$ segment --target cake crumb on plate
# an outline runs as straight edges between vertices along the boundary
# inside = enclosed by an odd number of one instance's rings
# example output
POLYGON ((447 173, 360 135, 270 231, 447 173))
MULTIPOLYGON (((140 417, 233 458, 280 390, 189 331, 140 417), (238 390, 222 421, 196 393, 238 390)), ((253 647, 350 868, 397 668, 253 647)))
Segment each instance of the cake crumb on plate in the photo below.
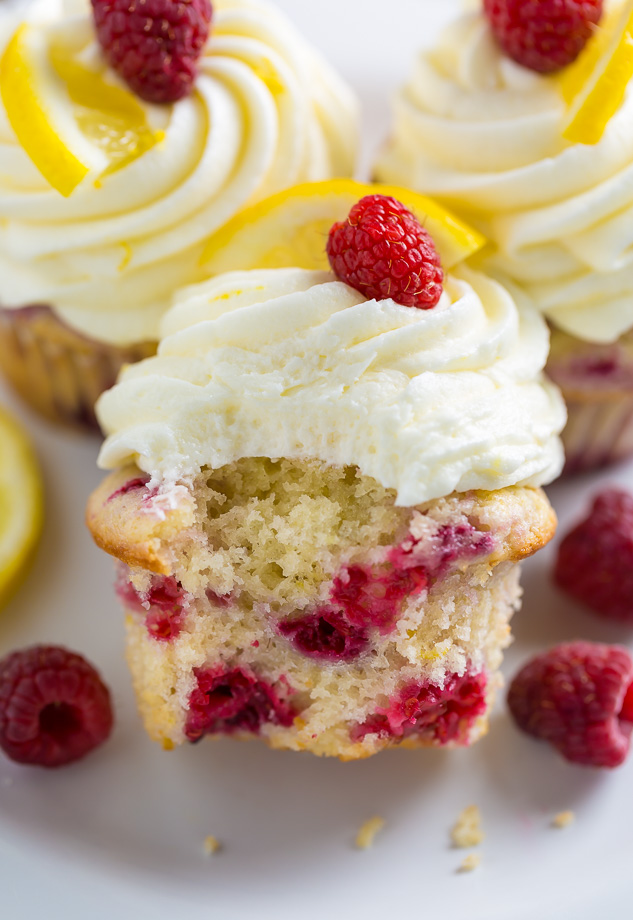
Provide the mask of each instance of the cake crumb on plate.
POLYGON ((575 821, 575 813, 570 810, 566 810, 555 815, 551 823, 554 828, 562 829, 567 827, 575 821))
POLYGON ((481 862, 481 855, 477 853, 472 853, 465 857, 465 858, 457 869, 458 873, 463 873, 472 872, 480 866, 481 862))
POLYGON ((454 846, 458 848, 467 848, 480 845, 484 839, 484 834, 481 827, 481 816, 480 809, 475 805, 471 805, 461 812, 451 833, 451 838, 454 846))
POLYGON ((385 822, 382 818, 375 816, 364 823, 357 835, 355 843, 358 849, 365 850, 372 847, 375 837, 384 826, 385 822))
POLYGON ((219 852, 222 848, 222 844, 215 836, 210 835, 205 838, 204 843, 204 851, 206 855, 213 855, 219 852))

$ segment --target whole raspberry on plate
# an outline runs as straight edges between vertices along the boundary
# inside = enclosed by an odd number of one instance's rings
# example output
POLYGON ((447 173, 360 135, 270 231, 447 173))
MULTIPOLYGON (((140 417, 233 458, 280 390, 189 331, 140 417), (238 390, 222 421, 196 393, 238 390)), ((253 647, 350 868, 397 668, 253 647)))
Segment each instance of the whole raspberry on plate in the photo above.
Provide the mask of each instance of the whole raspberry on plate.
POLYGON ((582 641, 577 641, 560 645, 533 659, 519 672, 512 682, 508 694, 508 705, 517 725, 525 732, 550 743, 570 762, 589 766, 613 768, 621 765, 628 755, 633 727, 633 660, 626 648, 582 641))
POLYGON ((502 0, 483 0, 484 11, 491 25, 495 38, 506 54, 522 66, 541 73, 551 73, 563 69, 575 60, 586 45, 602 15, 603 0, 502 0))
POLYGON ((51 767, 58 767, 80 759, 104 742, 110 734, 114 722, 109 692, 95 669, 80 655, 56 646, 35 646, 11 654, 0 661, 0 749, 15 762, 51 767))
POLYGON ((126 82, 137 96, 151 103, 167 103, 176 101, 190 92, 197 74, 196 65, 209 35, 213 8, 208 0, 114 0, 91 0, 98 39, 109 63, 126 82))
POLYGON ((555 582, 568 593, 603 617, 633 624, 633 496, 625 491, 611 487, 596 497, 588 517, 566 535, 560 546, 554 574, 555 582))
POLYGON ((424 309, 430 309, 437 305, 442 294, 444 277, 439 256, 432 239, 417 219, 402 203, 391 197, 382 195, 368 195, 353 206, 346 220, 334 224, 330 231, 327 246, 327 253, 332 270, 338 277, 369 299, 391 299, 402 305, 424 309))

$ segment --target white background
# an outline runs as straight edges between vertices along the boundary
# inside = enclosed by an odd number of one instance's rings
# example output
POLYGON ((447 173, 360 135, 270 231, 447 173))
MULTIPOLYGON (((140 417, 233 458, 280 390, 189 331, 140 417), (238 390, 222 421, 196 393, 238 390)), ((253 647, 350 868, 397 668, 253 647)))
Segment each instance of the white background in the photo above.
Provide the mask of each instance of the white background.
MULTIPOLYGON (((44 467, 48 498, 46 535, 27 585, 0 619, 0 654, 35 641, 65 643, 89 656, 100 667, 114 694, 118 718, 112 742, 81 764, 55 773, 19 767, 0 757, 0 916, 6 920, 131 918, 141 914, 160 920, 176 915, 190 920, 277 920, 329 918, 439 917, 450 920, 594 920, 597 915, 629 918, 633 883, 633 761, 613 774, 575 768, 560 761, 548 748, 516 733, 500 700, 489 736, 471 751, 390 752, 361 763, 343 764, 222 740, 166 754, 144 737, 122 658, 122 619, 111 588, 112 562, 93 547, 83 524, 84 502, 101 477, 95 467, 97 441, 57 431, 19 411, 35 441, 44 467), (481 807, 486 831, 482 867, 470 876, 454 873, 464 854, 449 847, 449 830, 461 808, 474 802, 481 807), (352 842, 361 823, 377 813, 387 822, 372 851, 356 852, 352 842), (550 828, 551 816, 565 808, 576 811, 576 823, 562 832, 550 828), (225 842, 223 854, 205 858, 201 842, 211 833, 225 842)), ((457 0, 282 0, 281 5, 355 86, 365 106, 365 162, 388 130, 390 97, 407 72, 414 53, 457 8, 457 0)), ((516 645, 507 657, 507 674, 534 651, 566 639, 581 637, 633 644, 632 630, 603 624, 565 600, 550 584, 552 548, 525 566, 525 607, 515 620, 516 645)), ((575 516, 603 480, 633 485, 633 469, 623 468, 556 486, 550 493, 564 525, 575 516)), ((0 388, 0 403, 16 403, 0 388)))

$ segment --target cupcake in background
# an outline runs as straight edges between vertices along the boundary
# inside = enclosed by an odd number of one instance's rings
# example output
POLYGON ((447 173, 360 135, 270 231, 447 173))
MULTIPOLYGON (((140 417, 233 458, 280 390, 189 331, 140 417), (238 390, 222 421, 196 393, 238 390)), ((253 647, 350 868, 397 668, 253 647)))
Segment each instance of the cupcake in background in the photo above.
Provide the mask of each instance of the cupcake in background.
POLYGON ((511 0, 484 0, 448 26, 433 49, 420 55, 409 80, 396 98, 394 130, 375 167, 378 179, 402 183, 445 201, 491 240, 482 262, 485 269, 526 293, 550 323, 552 342, 547 371, 563 390, 570 415, 564 438, 569 471, 597 467, 633 454, 633 92, 629 81, 633 73, 633 4, 598 0, 531 4, 511 0))
POLYGON ((3 12, 0 25, 0 368, 27 401, 55 421, 94 425, 94 403, 99 394, 113 384, 121 367, 152 354, 174 290, 207 276, 200 262, 206 240, 244 207, 296 182, 351 175, 357 158, 357 105, 349 89, 273 5, 257 0, 196 0, 144 4, 142 21, 131 5, 110 0, 62 3, 43 0, 18 12, 3 12), (164 18, 169 19, 169 42, 162 41, 164 18))
POLYGON ((356 760, 389 747, 469 745, 485 733, 513 612, 520 606, 519 563, 547 543, 555 529, 555 517, 540 486, 556 478, 562 466, 563 403, 557 390, 542 374, 548 351, 547 326, 532 306, 520 311, 504 287, 458 262, 479 246, 478 236, 433 203, 401 190, 418 219, 393 196, 368 193, 342 214, 353 184, 324 183, 321 192, 303 187, 251 209, 214 257, 230 266, 238 255, 253 269, 226 273, 179 292, 163 323, 158 355, 129 368, 97 405, 106 438, 100 464, 112 471, 90 500, 87 520, 96 543, 117 559, 117 590, 126 614, 129 662, 146 730, 167 748, 210 736, 259 737, 273 747, 356 760), (303 268, 267 268, 275 241, 286 259, 295 241, 303 268), (331 230, 309 270, 304 242, 315 239, 329 208, 331 230), (320 270, 327 238, 330 270, 320 270))

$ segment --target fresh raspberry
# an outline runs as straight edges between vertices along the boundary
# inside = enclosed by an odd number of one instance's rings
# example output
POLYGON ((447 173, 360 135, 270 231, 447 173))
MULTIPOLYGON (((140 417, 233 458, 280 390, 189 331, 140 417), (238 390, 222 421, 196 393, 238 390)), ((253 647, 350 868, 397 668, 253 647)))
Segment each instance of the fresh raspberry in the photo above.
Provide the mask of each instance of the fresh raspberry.
POLYGON ((167 103, 175 101, 190 93, 197 73, 196 63, 202 52, 209 35, 212 12, 211 0, 92 0, 97 35, 109 64, 127 83, 136 95, 150 103, 167 103))
POLYGON ((444 277, 439 257, 432 239, 414 215, 401 203, 394 198, 381 195, 369 195, 353 206, 346 220, 332 225, 327 244, 327 252, 330 264, 337 277, 357 290, 367 298, 381 300, 389 298, 402 305, 429 310, 438 304, 442 293, 444 277))
POLYGON ((105 741, 111 732, 113 717, 109 692, 95 669, 81 656, 63 648, 51 646, 36 646, 14 653, 0 661, 0 747, 9 758, 17 762, 52 767, 58 767, 82 758, 105 741))
POLYGON ((495 38, 506 54, 522 66, 541 73, 551 73, 563 69, 575 60, 586 45, 602 15, 603 0, 483 0, 484 10, 490 22, 495 38))
POLYGON ((613 768, 620 765, 627 758, 633 726, 633 660, 626 648, 582 641, 576 641, 558 646, 530 661, 513 680, 508 693, 508 705, 517 724, 524 732, 551 743, 568 761, 589 766, 613 768))
POLYGON ((633 624, 633 496, 625 491, 611 488, 597 496, 588 517, 565 537, 560 546, 554 576, 559 586, 603 617, 633 624))

